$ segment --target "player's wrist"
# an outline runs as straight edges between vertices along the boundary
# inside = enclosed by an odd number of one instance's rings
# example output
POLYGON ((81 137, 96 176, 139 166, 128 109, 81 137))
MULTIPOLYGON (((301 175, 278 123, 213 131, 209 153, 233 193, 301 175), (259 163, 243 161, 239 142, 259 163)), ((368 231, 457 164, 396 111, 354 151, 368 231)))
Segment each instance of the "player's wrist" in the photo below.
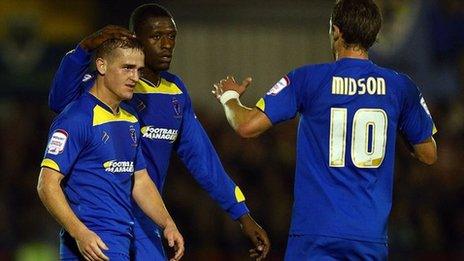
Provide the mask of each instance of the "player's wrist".
POLYGON ((226 105, 227 102, 233 99, 234 99, 238 100, 240 96, 241 95, 237 92, 233 90, 229 90, 225 92, 220 96, 220 101, 222 105, 226 105))
POLYGON ((82 236, 83 235, 87 234, 89 230, 84 224, 79 224, 72 228, 68 229, 68 232, 71 237, 75 239, 80 239, 82 236))
POLYGON ((164 226, 162 227, 163 229, 164 230, 172 228, 176 228, 176 225, 172 218, 168 218, 164 223, 164 226))

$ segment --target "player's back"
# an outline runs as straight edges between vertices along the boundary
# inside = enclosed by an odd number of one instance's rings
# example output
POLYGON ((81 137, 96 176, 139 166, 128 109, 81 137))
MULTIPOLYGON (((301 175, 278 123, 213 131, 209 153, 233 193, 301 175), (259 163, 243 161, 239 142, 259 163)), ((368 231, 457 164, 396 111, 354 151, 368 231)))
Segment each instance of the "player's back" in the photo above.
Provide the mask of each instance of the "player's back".
POLYGON ((419 104, 420 94, 412 82, 405 76, 377 66, 369 60, 351 59, 342 59, 334 63, 302 67, 289 74, 290 81, 295 83, 298 110, 301 114, 300 124, 298 132, 297 162, 295 184, 295 200, 292 223, 291 234, 310 234, 332 236, 376 242, 385 242, 388 217, 391 208, 396 131, 405 129, 411 142, 419 142, 431 135, 432 129, 431 122, 425 121, 417 126, 418 132, 413 134, 410 119, 416 117, 414 110, 408 111, 411 102, 416 99, 419 104), (430 127, 429 134, 418 131, 430 127))

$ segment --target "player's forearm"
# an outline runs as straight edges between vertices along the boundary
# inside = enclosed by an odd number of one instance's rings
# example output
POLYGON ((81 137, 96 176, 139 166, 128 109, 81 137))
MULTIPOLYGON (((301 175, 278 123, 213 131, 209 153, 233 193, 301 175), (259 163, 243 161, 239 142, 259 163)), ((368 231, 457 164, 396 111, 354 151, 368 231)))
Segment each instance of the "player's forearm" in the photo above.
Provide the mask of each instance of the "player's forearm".
POLYGON ((227 119, 232 128, 236 131, 240 128, 240 126, 246 123, 249 118, 249 114, 251 113, 252 109, 242 105, 237 99, 231 99, 224 106, 223 105, 226 116, 227 119))
POLYGON ((416 158, 420 161, 428 165, 430 165, 434 164, 437 160, 437 149, 435 140, 431 136, 430 138, 421 143, 417 144, 413 146, 414 151, 413 153, 416 158))
POLYGON ((227 119, 231 127, 241 136, 245 138, 255 137, 259 135, 262 131, 260 131, 259 126, 255 126, 255 124, 253 124, 253 120, 259 112, 257 108, 251 108, 244 106, 240 103, 238 99, 231 99, 223 106, 225 113, 227 119))
POLYGON ((74 238, 78 235, 80 231, 87 229, 87 227, 79 220, 70 207, 66 199, 59 182, 48 182, 43 180, 42 176, 39 181, 37 189, 40 198, 42 202, 49 212, 62 227, 74 238))
POLYGON ((174 223, 165 206, 160 194, 152 180, 149 177, 145 169, 145 173, 136 173, 135 180, 132 194, 134 199, 138 205, 148 217, 154 221, 158 225, 164 229, 168 224, 174 224, 174 223))

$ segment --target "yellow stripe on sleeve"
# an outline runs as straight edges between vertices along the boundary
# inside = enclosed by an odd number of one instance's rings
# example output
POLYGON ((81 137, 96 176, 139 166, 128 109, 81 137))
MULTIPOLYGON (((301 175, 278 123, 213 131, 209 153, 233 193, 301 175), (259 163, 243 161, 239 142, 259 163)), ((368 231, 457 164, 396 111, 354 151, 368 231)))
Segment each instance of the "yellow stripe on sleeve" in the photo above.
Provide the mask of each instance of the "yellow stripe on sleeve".
POLYGON ((235 195, 237 202, 241 202, 245 201, 245 197, 244 195, 238 186, 236 186, 235 189, 235 195))
POLYGON ((262 98, 256 103, 256 107, 257 107, 262 111, 264 112, 265 110, 265 102, 263 98, 262 98))
POLYGON ((47 167, 49 168, 57 171, 60 172, 60 168, 58 164, 54 161, 50 159, 46 158, 42 161, 41 166, 42 167, 47 167))

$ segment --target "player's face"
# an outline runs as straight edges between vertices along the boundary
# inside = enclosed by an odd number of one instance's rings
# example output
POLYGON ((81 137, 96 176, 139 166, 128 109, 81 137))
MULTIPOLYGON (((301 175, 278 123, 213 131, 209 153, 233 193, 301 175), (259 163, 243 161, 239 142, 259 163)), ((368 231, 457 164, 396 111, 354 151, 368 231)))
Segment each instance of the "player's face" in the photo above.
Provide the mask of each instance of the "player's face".
POLYGON ((144 55, 142 51, 134 49, 125 49, 119 48, 114 50, 112 55, 107 60, 107 65, 104 79, 105 85, 120 101, 124 100, 128 100, 132 98, 134 89, 137 82, 139 81, 140 71, 144 66, 144 55))
POLYGON ((137 34, 137 38, 141 41, 144 47, 145 57, 146 67, 155 72, 163 71, 169 69, 175 45, 177 30, 175 23, 170 17, 149 17, 142 26, 139 33, 137 34))

